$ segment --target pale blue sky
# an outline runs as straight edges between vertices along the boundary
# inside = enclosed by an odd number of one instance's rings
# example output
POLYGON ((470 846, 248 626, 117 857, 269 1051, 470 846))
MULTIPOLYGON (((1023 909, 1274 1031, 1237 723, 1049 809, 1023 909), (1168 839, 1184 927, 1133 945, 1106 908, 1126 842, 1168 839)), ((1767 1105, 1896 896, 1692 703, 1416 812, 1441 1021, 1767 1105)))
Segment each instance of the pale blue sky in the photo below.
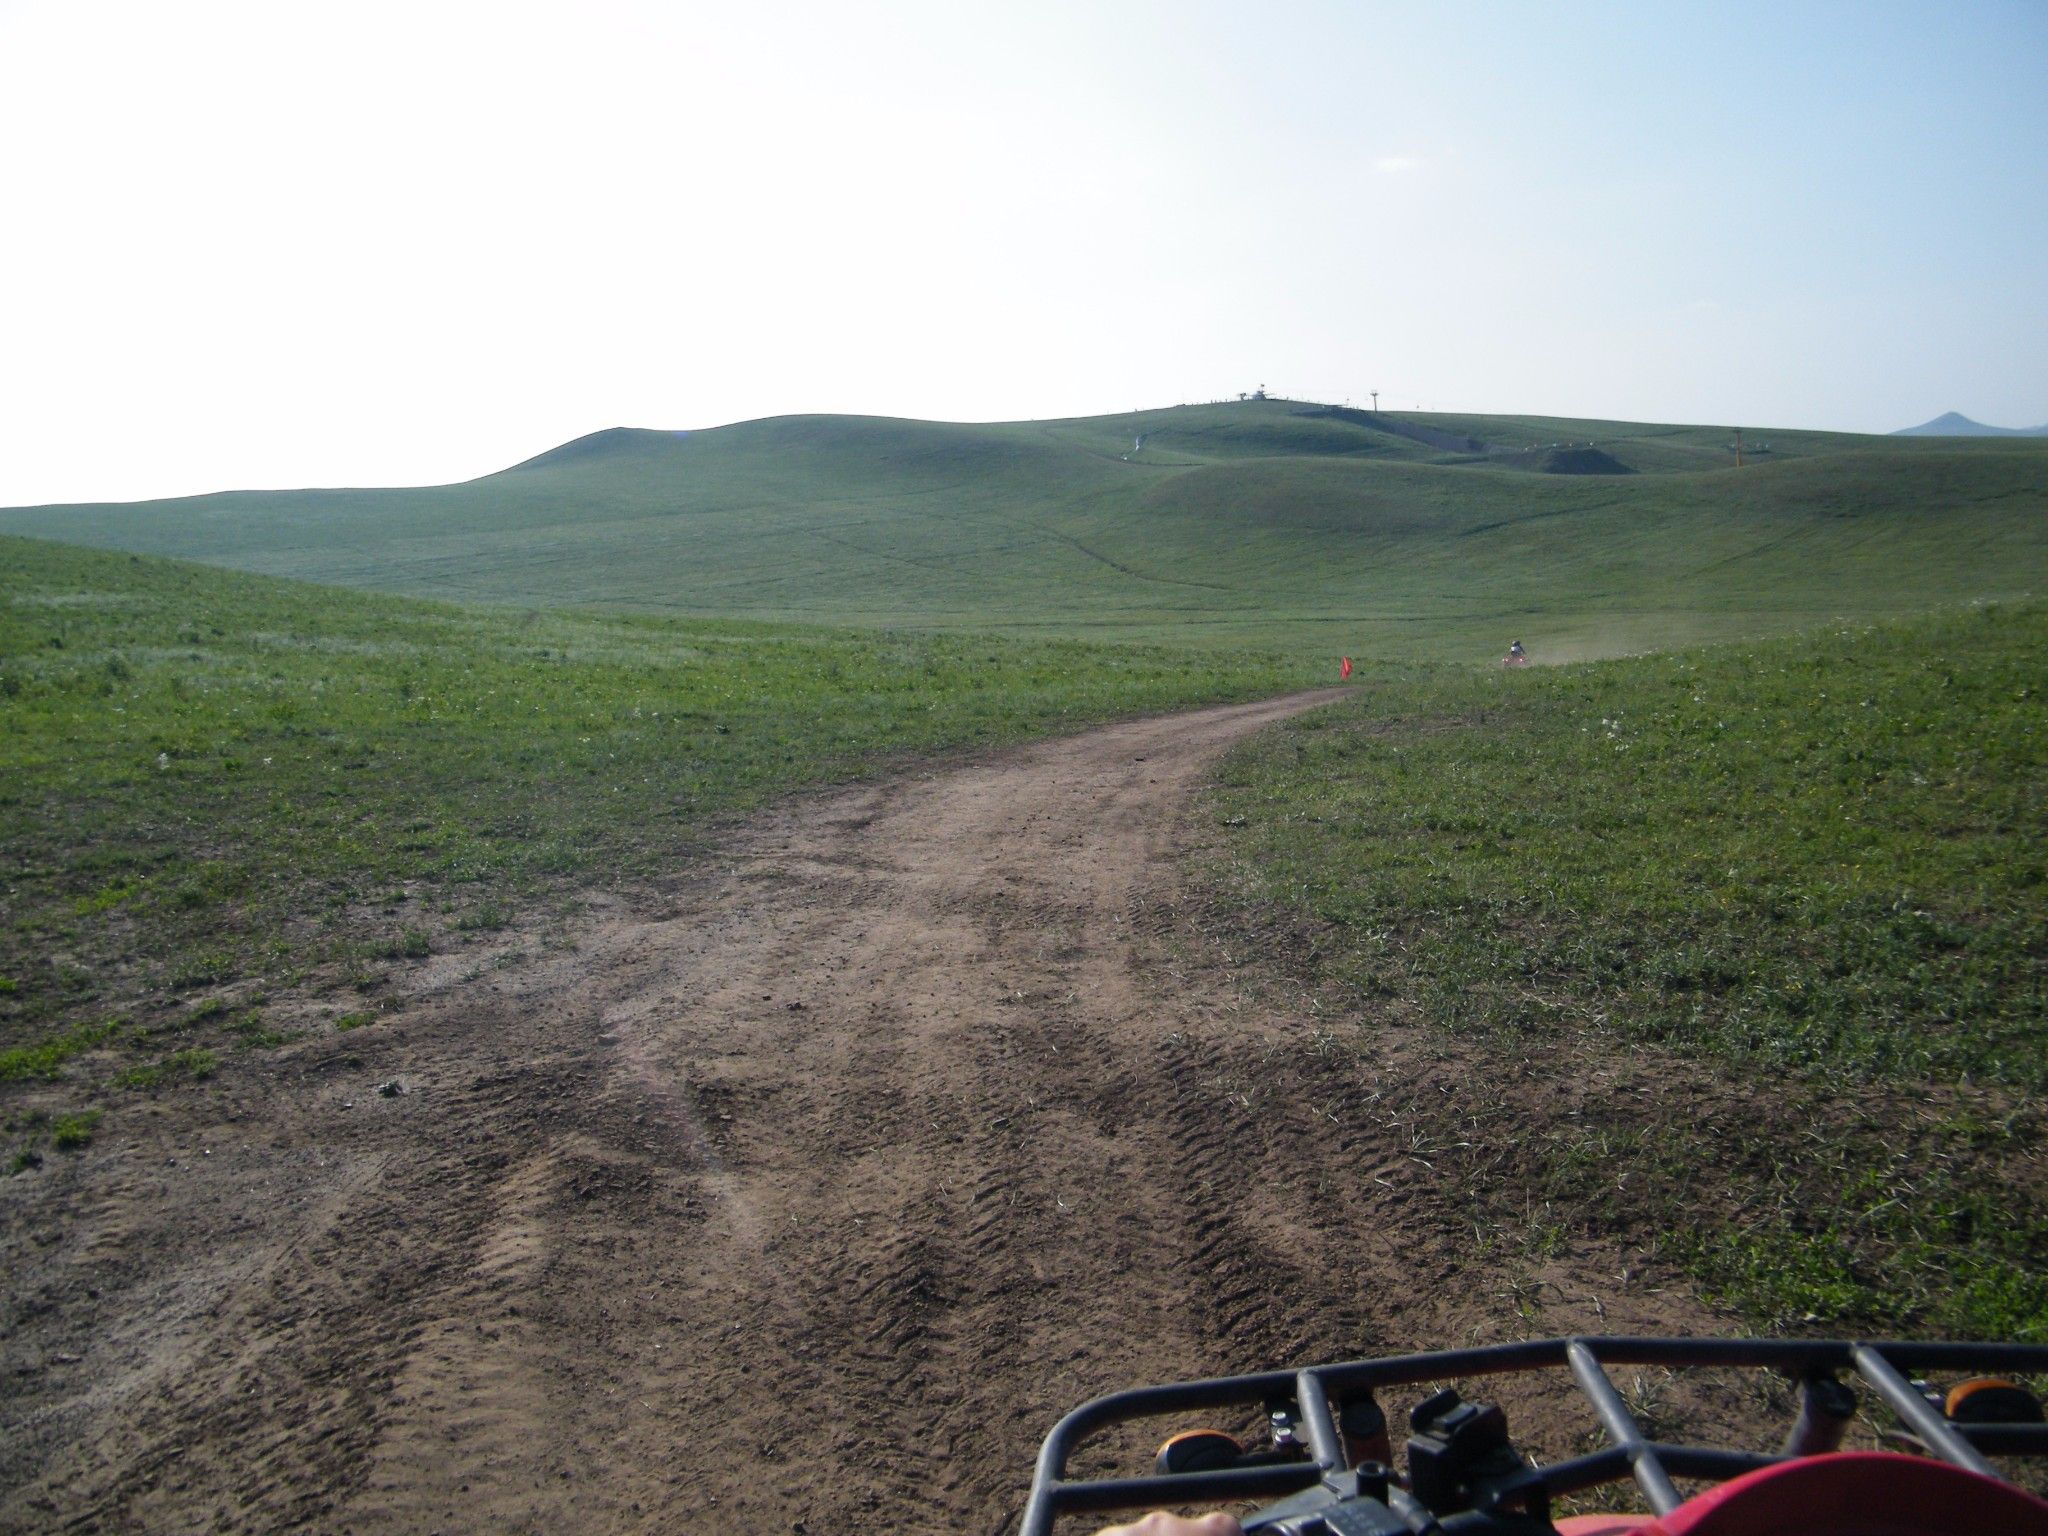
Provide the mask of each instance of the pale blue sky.
POLYGON ((1216 397, 1249 388, 1431 408, 1890 431, 1952 408, 2004 426, 2048 421, 2048 4, 1870 5, 624 4, 0 2, 0 504, 269 485, 424 482, 477 475, 603 425, 693 426, 808 409, 972 420, 1078 414, 1216 397))

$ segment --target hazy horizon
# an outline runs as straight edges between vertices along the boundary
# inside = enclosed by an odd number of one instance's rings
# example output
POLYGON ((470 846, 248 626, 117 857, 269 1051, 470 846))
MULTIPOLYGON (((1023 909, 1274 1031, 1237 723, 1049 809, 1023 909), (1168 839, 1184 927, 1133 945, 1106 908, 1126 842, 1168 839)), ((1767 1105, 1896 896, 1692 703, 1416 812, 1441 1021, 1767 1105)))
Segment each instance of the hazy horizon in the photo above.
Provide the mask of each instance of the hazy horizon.
POLYGON ((0 190, 16 237, 0 244, 0 505, 155 497, 247 487, 435 484, 474 478, 607 426, 689 429, 805 411, 981 422, 1106 414, 1247 392, 1415 409, 1891 433, 1952 411, 2000 427, 2048 421, 2048 305, 2037 267, 2048 242, 2048 106, 2033 76, 2048 51, 2048 9, 2011 2, 1924 12, 1848 5, 1469 7, 1443 18, 1388 5, 1302 4, 1263 16, 1216 3, 1008 8, 653 5, 121 3, 0 0, 0 190))

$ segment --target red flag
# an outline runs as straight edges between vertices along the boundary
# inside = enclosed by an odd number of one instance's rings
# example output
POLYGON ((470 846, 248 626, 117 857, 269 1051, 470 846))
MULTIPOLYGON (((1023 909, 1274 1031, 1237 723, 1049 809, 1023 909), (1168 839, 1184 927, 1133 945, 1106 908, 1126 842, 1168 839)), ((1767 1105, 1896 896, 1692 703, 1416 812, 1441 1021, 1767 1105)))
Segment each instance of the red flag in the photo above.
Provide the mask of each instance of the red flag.
POLYGON ((1348 656, 1341 659, 1340 674, 1340 679, 1348 680, 1352 671, 1352 662, 1348 656))

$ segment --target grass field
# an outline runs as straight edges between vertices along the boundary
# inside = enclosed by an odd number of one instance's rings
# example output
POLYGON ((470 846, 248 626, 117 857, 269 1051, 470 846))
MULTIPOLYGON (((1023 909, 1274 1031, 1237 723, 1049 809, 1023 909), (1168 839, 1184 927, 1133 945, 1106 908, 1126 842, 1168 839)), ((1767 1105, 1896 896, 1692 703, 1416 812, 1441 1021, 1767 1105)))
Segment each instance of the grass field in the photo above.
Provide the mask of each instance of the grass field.
POLYGON ((2048 1337, 2048 1196, 2039 1096, 2048 1079, 2048 749, 2040 728, 2048 607, 2031 605, 1556 670, 1436 670, 1370 679, 1346 708, 1297 721, 1234 757, 1217 800, 1242 900, 1307 922, 1317 974, 1370 1014, 1417 1017, 1552 1085, 1521 1106, 1531 1160, 1514 1187, 1546 1192, 1541 1213, 1518 1221, 1667 1236, 1701 1278, 1773 1319, 2048 1337), (1561 1086, 1663 1059, 1692 1087, 1669 1101, 1620 1098, 1593 1114, 1561 1086))
MULTIPOLYGON (((1069 642, 843 633, 731 623, 464 609, 290 583, 165 561, 4 538, 0 551, 0 838, 7 854, 5 924, 0 930, 0 1080, 68 1081, 82 1093, 205 1073, 223 1051, 278 1043, 263 997, 321 964, 355 976, 368 996, 380 965, 456 945, 552 892, 671 869, 714 818, 800 785, 861 775, 914 754, 984 746, 1104 718, 1283 690, 1311 680, 1296 664, 1250 652, 1210 656, 1069 642)), ((350 991, 331 1010, 341 1019, 365 1005, 350 991)))
POLYGON ((1736 470, 1729 430, 1509 417, 1386 416, 1268 400, 1052 422, 968 425, 844 417, 783 417, 692 433, 619 431, 596 434, 466 485, 407 490, 240 492, 165 502, 0 511, 0 531, 196 559, 269 574, 438 598, 849 625, 1050 634, 1224 647, 1243 644, 1397 659, 1487 659, 1518 634, 1550 658, 1611 655, 2040 592, 2048 577, 2048 443, 1748 432, 1748 463, 1736 470), (1632 474, 1536 473, 1551 442, 1592 442, 1632 474), (1484 445, 1444 450, 1415 434, 1484 445))
POLYGON ((9 863, 0 956, 0 1068, 18 1157, 85 1146, 102 1112, 310 1027, 347 1029, 376 1018, 383 969, 462 947, 572 891, 675 868, 718 818, 794 788, 1093 720, 1325 682, 1338 653, 1360 660, 1356 705, 1282 731, 1234 761, 1219 803, 1247 921, 1302 924, 1317 975, 1387 1017, 1421 1020, 1552 1093, 1498 1101, 1522 1162, 1464 1175, 1481 1234, 1662 1231, 1699 1277, 1767 1318, 2048 1336, 2048 1149, 2034 1105, 2048 1080, 2038 674, 2048 616, 2048 444, 1746 431, 1743 469, 1723 428, 1358 413, 1270 400, 1070 421, 979 426, 793 417, 695 433, 603 432, 469 485, 402 491, 247 492, 161 503, 0 511, 0 528, 104 549, 0 537, 0 830, 9 863), (1508 674, 1485 664, 1518 635, 1542 662, 1663 654, 1508 674), (1619 473, 1548 474, 1554 445, 1593 445, 1619 473), (325 1001, 312 1025, 271 1000, 312 986, 325 1001))

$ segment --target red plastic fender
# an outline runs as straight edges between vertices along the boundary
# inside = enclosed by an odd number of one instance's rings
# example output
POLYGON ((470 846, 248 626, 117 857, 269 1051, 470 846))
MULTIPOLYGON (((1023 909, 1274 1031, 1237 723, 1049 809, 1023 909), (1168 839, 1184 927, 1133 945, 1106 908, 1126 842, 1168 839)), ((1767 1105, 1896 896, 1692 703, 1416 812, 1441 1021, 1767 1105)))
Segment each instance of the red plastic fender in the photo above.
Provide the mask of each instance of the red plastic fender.
POLYGON ((2048 1536, 2048 1503, 2008 1484, 1942 1462, 1885 1452, 1848 1452, 1800 1459, 1753 1471, 1699 1495, 1664 1517, 1602 1515, 1569 1517, 1557 1523, 1561 1536, 1970 1536, 1979 1532, 2004 1536, 2048 1536))

